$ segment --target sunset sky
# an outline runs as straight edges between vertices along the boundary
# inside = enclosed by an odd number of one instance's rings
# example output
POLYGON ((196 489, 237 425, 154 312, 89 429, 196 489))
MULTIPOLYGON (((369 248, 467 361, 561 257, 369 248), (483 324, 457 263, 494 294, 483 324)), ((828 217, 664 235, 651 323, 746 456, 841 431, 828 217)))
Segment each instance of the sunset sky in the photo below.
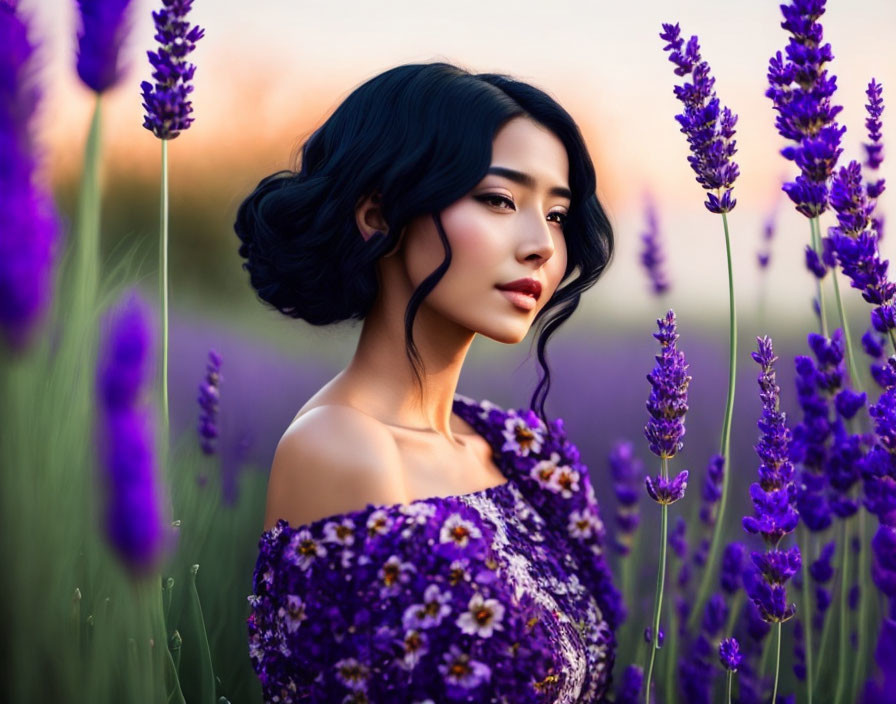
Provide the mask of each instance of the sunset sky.
MULTIPOLYGON (((793 169, 776 151, 783 144, 775 131, 770 101, 763 96, 768 58, 787 43, 777 2, 698 0, 507 2, 394 0, 375 3, 340 0, 274 1, 196 0, 191 19, 207 30, 192 57, 197 66, 194 101, 196 123, 170 146, 172 167, 199 179, 209 171, 233 173, 233 189, 223 197, 229 208, 261 176, 287 166, 300 143, 357 84, 398 63, 447 60, 476 71, 502 71, 532 82, 557 97, 579 123, 590 145, 599 177, 598 194, 607 205, 618 235, 617 263, 606 278, 622 282, 639 276, 636 263, 644 192, 651 191, 659 205, 670 248, 669 266, 680 297, 716 310, 717 303, 705 301, 707 287, 719 292, 718 305, 726 306, 723 238, 719 219, 702 209, 703 194, 686 162, 687 145, 673 117, 680 110, 671 90, 676 78, 658 37, 662 21, 680 22, 684 35, 697 34, 714 76, 720 100, 738 114, 737 135, 741 173, 734 190, 739 204, 730 217, 735 256, 742 272, 737 285, 749 296, 759 280, 753 265, 762 219, 774 204, 781 179, 793 176, 793 169)), ((862 157, 864 88, 872 75, 884 84, 884 103, 893 103, 896 89, 896 4, 889 0, 833 1, 823 19, 826 40, 831 42, 835 58, 829 69, 839 77, 836 102, 845 106, 839 120, 848 127, 843 158, 862 157)), ((33 16, 32 35, 43 40, 46 94, 41 116, 50 172, 55 176, 78 170, 92 102, 74 73, 76 2, 22 0, 21 7, 33 16)), ((124 81, 106 96, 106 151, 110 160, 126 159, 133 170, 158 170, 158 141, 143 127, 138 83, 150 76, 145 50, 153 47, 151 13, 157 2, 134 1, 133 30, 124 55, 130 66, 124 81)), ((808 291, 803 271, 790 276, 808 236, 808 225, 781 197, 778 239, 770 281, 786 302, 792 293, 808 291)), ((884 144, 896 140, 896 112, 884 112, 884 144)), ((896 187, 896 171, 888 160, 882 174, 896 187)), ((640 298, 645 289, 641 279, 631 286, 631 298, 640 298)), ((892 190, 879 201, 883 212, 892 211, 892 190)), ((896 244, 886 241, 883 252, 896 254, 896 244)))

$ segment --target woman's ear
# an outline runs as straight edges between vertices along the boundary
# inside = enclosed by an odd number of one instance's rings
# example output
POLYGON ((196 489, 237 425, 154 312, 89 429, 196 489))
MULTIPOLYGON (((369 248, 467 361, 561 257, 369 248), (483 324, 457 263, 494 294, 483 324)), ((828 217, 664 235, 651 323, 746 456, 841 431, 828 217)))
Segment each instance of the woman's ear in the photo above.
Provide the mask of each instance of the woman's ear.
POLYGON ((362 237, 366 242, 374 233, 379 232, 384 235, 388 234, 388 225, 383 216, 381 208, 381 197, 379 193, 374 193, 363 198, 356 207, 355 213, 357 226, 362 237))

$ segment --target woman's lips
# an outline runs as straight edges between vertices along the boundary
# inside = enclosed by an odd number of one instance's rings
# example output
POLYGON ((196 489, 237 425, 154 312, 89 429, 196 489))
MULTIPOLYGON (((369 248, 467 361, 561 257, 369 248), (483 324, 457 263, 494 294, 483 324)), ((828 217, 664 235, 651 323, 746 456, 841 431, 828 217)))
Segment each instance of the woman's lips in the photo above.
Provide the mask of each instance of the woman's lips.
POLYGON ((529 311, 535 308, 536 302, 534 296, 514 290, 510 290, 498 289, 501 293, 517 307, 523 310, 529 311))

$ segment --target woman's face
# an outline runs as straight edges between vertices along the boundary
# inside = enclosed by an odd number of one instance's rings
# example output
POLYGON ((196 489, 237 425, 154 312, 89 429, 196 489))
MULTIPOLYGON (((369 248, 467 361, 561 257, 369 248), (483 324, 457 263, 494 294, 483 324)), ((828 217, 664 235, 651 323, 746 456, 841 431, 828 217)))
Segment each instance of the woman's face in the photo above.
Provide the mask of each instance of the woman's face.
MULTIPOLYGON (((423 302, 423 306, 466 329, 508 344, 522 341, 538 311, 546 305, 561 282, 568 261, 563 227, 570 205, 568 156, 562 142, 551 132, 530 119, 521 117, 510 120, 494 137, 490 170, 472 191, 442 211, 441 218, 452 252, 451 266, 423 302), (497 287, 523 279, 533 279, 542 288, 536 300, 524 293, 507 293, 497 287)), ((414 220, 407 229, 401 254, 411 285, 415 288, 443 261, 444 251, 431 216, 414 220)))

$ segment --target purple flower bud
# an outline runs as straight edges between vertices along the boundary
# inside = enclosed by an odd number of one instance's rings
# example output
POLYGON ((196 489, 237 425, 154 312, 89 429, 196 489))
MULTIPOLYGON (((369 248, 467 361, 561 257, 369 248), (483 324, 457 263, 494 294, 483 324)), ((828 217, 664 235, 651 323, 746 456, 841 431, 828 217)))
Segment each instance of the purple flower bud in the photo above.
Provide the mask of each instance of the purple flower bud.
POLYGON ((103 334, 96 377, 98 431, 103 483, 105 492, 105 530, 108 540, 126 565, 136 574, 146 574, 157 566, 167 539, 163 518, 161 489, 157 483, 154 453, 153 410, 142 401, 151 383, 153 342, 148 310, 134 291, 119 306, 108 314, 103 322, 103 334))
POLYGON ((757 258, 760 269, 767 269, 770 262, 771 252, 771 244, 775 234, 775 226, 776 224, 774 212, 768 216, 764 222, 762 235, 763 249, 757 254, 757 258))
POLYGON ((673 527, 668 536, 668 543, 677 557, 681 560, 685 560, 687 555, 688 546, 686 536, 686 529, 687 525, 685 519, 681 516, 677 516, 673 527))
POLYGON ((701 522, 710 527, 714 526, 716 518, 716 505, 721 497, 725 463, 723 455, 712 455, 708 464, 702 490, 702 501, 699 514, 701 522))
POLYGON ((669 289, 669 285, 664 268, 665 257, 661 248, 659 228, 656 211, 652 200, 648 200, 645 211, 647 222, 646 229, 641 236, 642 246, 640 260, 648 275, 653 293, 658 296, 666 293, 669 289))
POLYGON ((827 267, 814 249, 809 245, 807 245, 805 251, 805 267, 818 279, 823 279, 827 273, 827 267))
POLYGON ((795 604, 788 604, 785 586, 780 584, 769 584, 763 579, 758 570, 746 570, 744 576, 745 591, 757 608, 763 620, 769 623, 783 622, 789 620, 794 614, 796 609, 795 604))
POLYGON ((643 684, 643 672, 642 668, 636 665, 629 665, 623 672, 622 678, 616 693, 615 701, 619 704, 638 704, 640 701, 640 694, 643 684))
POLYGON ((727 671, 736 672, 742 661, 742 656, 740 652, 738 641, 734 638, 726 638, 721 641, 719 645, 719 657, 722 665, 727 671))
POLYGON ((146 114, 143 126, 161 139, 174 139, 191 125, 193 108, 188 96, 193 90, 192 81, 196 66, 185 59, 195 48, 196 42, 204 36, 204 29, 189 24, 186 18, 194 0, 163 0, 163 9, 152 14, 156 30, 155 39, 161 44, 158 52, 147 52, 153 71, 154 85, 146 81, 141 83, 143 102, 146 114))
POLYGON ((711 596, 706 605, 701 626, 704 633, 709 636, 714 638, 723 628, 728 617, 728 606, 723 596, 718 593, 716 593, 711 596))
POLYGON ((101 93, 112 87, 122 79, 124 72, 120 64, 120 52, 130 30, 128 12, 131 0, 78 0, 81 24, 78 34, 78 47, 77 72, 82 81, 96 93, 101 93))
POLYGON ((887 302, 872 310, 871 315, 871 323, 875 330, 886 335, 891 330, 896 329, 896 309, 892 302, 887 302))
POLYGON ((204 380, 199 386, 199 395, 197 400, 201 410, 198 425, 198 430, 200 437, 202 450, 207 456, 215 453, 214 439, 218 437, 217 420, 218 408, 221 358, 214 350, 210 350, 206 370, 206 376, 204 380))
MULTIPOLYGON (((871 170, 878 171, 883 161, 883 149, 881 129, 882 129, 881 117, 884 107, 882 96, 882 87, 873 77, 865 91, 869 101, 866 105, 867 117, 865 123, 868 132, 869 142, 864 144, 866 155, 865 166, 871 170)), ((878 198, 884 190, 884 178, 867 184, 868 196, 874 199, 878 198)))
POLYGON ((808 570, 810 575, 815 582, 820 583, 825 583, 830 580, 833 574, 833 568, 831 562, 836 546, 836 541, 831 541, 824 545, 818 558, 810 563, 808 570))
POLYGON ((653 335, 661 343, 661 353, 655 357, 657 364, 647 378, 653 387, 646 405, 651 417, 644 428, 651 452, 664 459, 672 458, 683 446, 682 438, 685 432, 684 419, 687 409, 687 390, 691 377, 686 374, 688 369, 683 352, 677 350, 675 345, 677 338, 675 313, 670 309, 664 318, 657 321, 659 332, 653 335))
MULTIPOLYGON (((653 631, 651 627, 647 627, 644 631, 644 639, 646 643, 651 644, 653 641, 653 631)), ((662 647, 664 640, 665 635, 664 630, 661 626, 658 633, 658 647, 662 647)))
POLYGON ((743 544, 739 542, 729 542, 723 552, 720 573, 720 586, 727 594, 732 595, 737 591, 741 584, 741 572, 745 550, 743 544))
POLYGON ((862 336, 861 341, 864 351, 871 357, 878 360, 882 358, 884 354, 884 348, 885 338, 876 335, 869 328, 862 336))
POLYGON ((12 4, 0 4, 0 141, 0 191, 3 195, 3 206, 0 210, 0 333, 13 351, 22 352, 29 346, 52 297, 53 267, 59 244, 59 220, 48 192, 36 184, 37 152, 33 138, 34 124, 40 93, 36 80, 35 46, 29 41, 26 23, 12 4))
POLYGON ((837 394, 835 401, 835 407, 838 413, 846 419, 850 419, 857 413, 860 408, 864 407, 866 400, 866 394, 854 392, 850 389, 844 389, 837 394))
POLYGON ((801 567, 801 556, 798 546, 787 550, 772 550, 765 553, 751 552, 751 558, 754 564, 769 584, 785 584, 801 567))
POLYGON ((649 477, 645 477, 645 482, 649 496, 656 502, 662 504, 671 504, 683 498, 687 485, 688 471, 684 470, 671 480, 666 479, 659 475, 653 478, 649 477))

